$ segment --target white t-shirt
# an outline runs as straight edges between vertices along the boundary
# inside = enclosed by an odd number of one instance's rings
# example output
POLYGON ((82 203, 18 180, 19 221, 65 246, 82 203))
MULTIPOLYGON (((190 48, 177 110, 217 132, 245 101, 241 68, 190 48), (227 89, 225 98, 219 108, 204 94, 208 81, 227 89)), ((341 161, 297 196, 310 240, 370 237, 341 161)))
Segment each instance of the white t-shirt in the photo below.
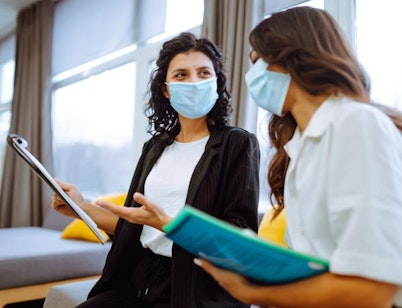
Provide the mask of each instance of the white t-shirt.
MULTIPOLYGON (((194 142, 186 143, 173 142, 170 146, 166 147, 160 158, 153 167, 145 182, 144 195, 153 202, 163 208, 167 215, 174 217, 185 204, 188 189, 190 180, 196 165, 204 152, 209 136, 208 136, 194 142)), ((148 226, 144 226, 142 232, 140 239, 143 247, 151 249, 154 253, 165 256, 171 257, 172 253, 172 241, 165 237, 163 232, 148 226)))
MULTIPOLYGON (((287 220, 287 243, 295 250, 312 254, 330 260, 330 271, 337 274, 353 275, 390 283, 402 286, 402 139, 401 134, 389 118, 376 108, 367 104, 352 101, 347 98, 336 98, 332 97, 322 104, 313 116, 304 133, 300 135, 298 128, 285 148, 291 159, 286 176, 284 196, 287 220)), ((398 305, 402 305, 402 288, 400 287, 394 302, 398 305)))

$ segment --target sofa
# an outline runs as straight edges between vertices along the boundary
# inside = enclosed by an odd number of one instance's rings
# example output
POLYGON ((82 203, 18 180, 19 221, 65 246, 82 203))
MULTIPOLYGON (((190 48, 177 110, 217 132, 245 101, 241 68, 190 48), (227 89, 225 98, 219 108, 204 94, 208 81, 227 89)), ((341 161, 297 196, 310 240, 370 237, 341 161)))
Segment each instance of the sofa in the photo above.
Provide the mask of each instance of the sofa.
MULTIPOLYGON (((54 211, 50 210, 43 225, 39 227, 17 227, 0 229, 0 241, 3 247, 0 251, 0 308, 13 303, 45 299, 48 292, 54 286, 67 283, 96 280, 100 276, 112 241, 109 240, 102 244, 95 237, 84 223, 79 220, 67 219, 54 211)), ((125 194, 114 194, 100 197, 114 203, 122 205, 125 199, 125 194)))

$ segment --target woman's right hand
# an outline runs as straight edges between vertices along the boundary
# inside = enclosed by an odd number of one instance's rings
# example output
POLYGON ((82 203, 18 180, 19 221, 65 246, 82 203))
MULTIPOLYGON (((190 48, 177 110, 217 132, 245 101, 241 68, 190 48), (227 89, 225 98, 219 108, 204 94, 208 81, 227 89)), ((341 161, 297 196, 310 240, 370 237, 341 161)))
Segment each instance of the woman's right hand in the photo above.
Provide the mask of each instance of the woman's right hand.
MULTIPOLYGON (((57 179, 54 179, 55 181, 64 191, 78 206, 82 207, 86 202, 83 197, 82 195, 75 185, 62 182, 57 179)), ((67 205, 65 203, 57 194, 53 194, 52 201, 52 208, 61 214, 67 216, 77 218, 79 218, 77 214, 67 205)))

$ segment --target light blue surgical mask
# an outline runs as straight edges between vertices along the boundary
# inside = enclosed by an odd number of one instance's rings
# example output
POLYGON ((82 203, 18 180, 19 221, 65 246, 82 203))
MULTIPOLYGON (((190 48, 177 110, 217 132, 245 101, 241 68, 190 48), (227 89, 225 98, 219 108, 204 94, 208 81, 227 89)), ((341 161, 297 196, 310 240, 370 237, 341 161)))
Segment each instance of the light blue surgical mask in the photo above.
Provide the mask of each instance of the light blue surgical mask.
POLYGON ((268 64, 261 58, 259 58, 245 75, 246 83, 250 94, 256 104, 262 108, 270 112, 282 117, 284 104, 291 80, 290 74, 275 72, 267 70, 268 64))
POLYGON ((212 78, 195 83, 183 82, 176 82, 164 83, 169 86, 170 98, 170 102, 172 106, 178 113, 187 118, 194 119, 202 117, 208 114, 214 106, 218 98, 217 87, 217 78, 212 78))

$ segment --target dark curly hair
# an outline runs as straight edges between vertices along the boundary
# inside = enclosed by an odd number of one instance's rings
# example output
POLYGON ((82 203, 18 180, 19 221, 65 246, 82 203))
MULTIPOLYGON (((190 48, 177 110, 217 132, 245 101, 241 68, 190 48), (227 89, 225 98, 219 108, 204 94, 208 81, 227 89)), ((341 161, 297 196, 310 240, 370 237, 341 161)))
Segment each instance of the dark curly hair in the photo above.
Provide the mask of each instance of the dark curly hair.
POLYGON ((219 96, 213 108, 207 115, 207 124, 210 131, 214 128, 221 128, 225 126, 229 123, 229 117, 232 111, 231 100, 231 95, 227 88, 227 79, 223 67, 223 59, 221 49, 208 39, 203 38, 197 39, 195 35, 187 32, 183 32, 170 40, 165 42, 156 61, 156 67, 151 73, 149 84, 150 97, 146 106, 145 111, 149 124, 148 131, 153 137, 155 141, 163 145, 169 145, 174 141, 175 137, 180 131, 180 125, 177 112, 172 107, 168 98, 165 97, 163 92, 165 84, 168 67, 172 59, 178 54, 190 51, 198 51, 204 53, 212 62, 217 78, 217 83, 218 87, 217 92, 219 96))

